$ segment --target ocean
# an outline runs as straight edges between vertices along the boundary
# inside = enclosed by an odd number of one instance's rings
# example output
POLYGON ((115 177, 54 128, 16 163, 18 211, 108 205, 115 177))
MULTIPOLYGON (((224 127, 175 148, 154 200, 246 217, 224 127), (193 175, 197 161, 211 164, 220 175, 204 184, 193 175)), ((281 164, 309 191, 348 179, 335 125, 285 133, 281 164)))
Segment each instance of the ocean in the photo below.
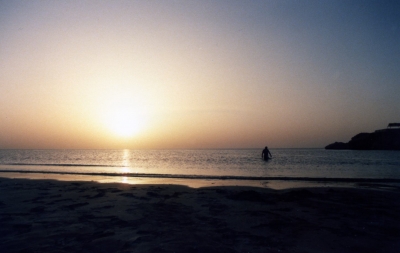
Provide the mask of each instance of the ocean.
POLYGON ((24 173, 28 172, 54 174, 93 175, 113 177, 140 177, 210 179, 260 180, 277 179, 290 180, 294 179, 311 180, 352 180, 356 179, 393 180, 400 181, 400 151, 366 151, 344 150, 306 149, 271 149, 273 158, 267 162, 261 159, 261 149, 216 149, 194 150, 126 150, 0 150, 0 173, 11 172, 17 172, 24 173))

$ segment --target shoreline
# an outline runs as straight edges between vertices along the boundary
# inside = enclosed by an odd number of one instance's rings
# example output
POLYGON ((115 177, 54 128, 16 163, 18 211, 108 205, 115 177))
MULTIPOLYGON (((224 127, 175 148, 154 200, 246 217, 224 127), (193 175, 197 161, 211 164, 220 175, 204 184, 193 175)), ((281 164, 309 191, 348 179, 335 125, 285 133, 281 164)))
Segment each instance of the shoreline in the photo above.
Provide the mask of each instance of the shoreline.
POLYGON ((321 178, 299 177, 262 177, 228 176, 221 177, 219 176, 202 176, 180 175, 137 174, 131 175, 121 174, 121 175, 102 173, 83 173, 61 172, 22 171, 8 171, 0 170, 0 177, 10 178, 33 179, 51 179, 63 181, 92 181, 102 183, 115 183, 138 184, 174 184, 188 186, 194 188, 213 186, 245 186, 278 189, 283 189, 305 187, 356 187, 372 185, 376 186, 380 185, 389 187, 393 186, 395 187, 400 186, 400 179, 376 178, 321 178))
POLYGON ((400 247, 400 187, 396 186, 386 188, 372 184, 368 188, 352 187, 313 187, 289 188, 278 190, 268 188, 243 186, 212 186, 195 188, 174 184, 144 184, 102 183, 86 181, 60 181, 49 179, 13 179, 0 177, 0 235, 0 248, 9 252, 248 252, 393 252, 397 252, 400 247))

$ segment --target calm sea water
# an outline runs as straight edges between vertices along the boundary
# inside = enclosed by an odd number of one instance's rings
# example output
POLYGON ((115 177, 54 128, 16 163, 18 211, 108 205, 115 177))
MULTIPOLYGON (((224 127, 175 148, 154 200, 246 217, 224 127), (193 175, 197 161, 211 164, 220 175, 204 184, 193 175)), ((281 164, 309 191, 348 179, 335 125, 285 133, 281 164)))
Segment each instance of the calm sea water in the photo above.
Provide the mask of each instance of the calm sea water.
POLYGON ((256 178, 275 177, 296 178, 300 177, 307 178, 353 178, 400 179, 400 151, 362 151, 311 149, 271 149, 273 159, 264 162, 261 158, 261 149, 234 149, 232 150, 0 150, 0 172, 11 171, 31 171, 49 173, 88 173, 111 176, 124 174, 128 176, 183 177, 198 178, 206 177, 219 178, 233 177, 242 178, 256 178))

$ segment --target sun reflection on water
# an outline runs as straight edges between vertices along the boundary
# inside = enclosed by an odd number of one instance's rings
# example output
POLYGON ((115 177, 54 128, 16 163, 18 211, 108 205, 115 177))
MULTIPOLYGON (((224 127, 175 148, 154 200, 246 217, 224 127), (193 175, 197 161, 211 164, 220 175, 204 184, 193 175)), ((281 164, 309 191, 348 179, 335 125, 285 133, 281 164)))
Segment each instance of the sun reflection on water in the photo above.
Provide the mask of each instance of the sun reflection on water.
MULTIPOLYGON (((128 149, 124 149, 123 152, 122 163, 123 167, 121 169, 121 173, 126 174, 131 172, 130 165, 130 151, 128 149)), ((123 178, 122 176, 122 183, 128 183, 128 177, 124 176, 123 178)))
POLYGON ((122 162, 124 167, 125 167, 129 168, 131 164, 130 163, 130 151, 128 149, 124 149, 123 152, 123 160, 122 162))
POLYGON ((130 168, 126 167, 122 167, 124 168, 121 168, 121 173, 125 173, 124 174, 126 173, 130 173, 131 172, 130 168))

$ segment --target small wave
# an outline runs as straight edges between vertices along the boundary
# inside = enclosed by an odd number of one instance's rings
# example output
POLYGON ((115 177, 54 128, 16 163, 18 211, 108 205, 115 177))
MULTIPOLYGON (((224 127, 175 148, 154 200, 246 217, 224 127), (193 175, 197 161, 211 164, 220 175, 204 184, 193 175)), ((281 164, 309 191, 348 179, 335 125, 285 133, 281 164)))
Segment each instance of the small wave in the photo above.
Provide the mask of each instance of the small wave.
POLYGON ((48 171, 41 171, 19 170, 0 170, 0 173, 24 173, 47 174, 72 175, 97 176, 120 177, 135 177, 152 178, 187 179, 195 179, 218 180, 248 180, 271 181, 299 181, 322 182, 335 182, 354 183, 358 182, 369 183, 400 183, 400 179, 390 178, 339 178, 317 177, 264 177, 242 176, 225 176, 203 175, 170 174, 161 174, 139 173, 111 173, 79 172, 70 172, 48 171))
POLYGON ((54 164, 50 163, 40 164, 34 163, 1 163, 0 165, 20 166, 51 166, 70 167, 126 167, 122 165, 113 165, 95 164, 75 164, 61 163, 63 164, 57 163, 59 164, 55 163, 54 164))

